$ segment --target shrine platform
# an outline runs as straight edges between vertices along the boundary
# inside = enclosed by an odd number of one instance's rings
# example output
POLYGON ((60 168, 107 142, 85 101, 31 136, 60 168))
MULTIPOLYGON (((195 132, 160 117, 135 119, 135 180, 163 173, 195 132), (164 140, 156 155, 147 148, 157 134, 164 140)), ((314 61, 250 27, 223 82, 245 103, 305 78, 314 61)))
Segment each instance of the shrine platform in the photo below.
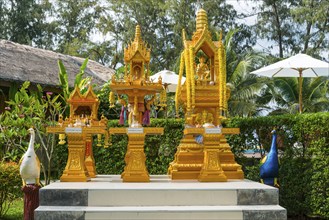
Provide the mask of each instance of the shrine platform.
POLYGON ((88 182, 55 182, 45 187, 40 190, 40 205, 35 211, 35 219, 38 220, 50 219, 54 220, 77 219, 88 219, 92 220, 101 219, 113 219, 117 220, 128 219, 188 219, 192 220, 209 219, 223 219, 227 220, 231 219, 242 220, 282 220, 287 219, 285 209, 278 205, 279 198, 278 189, 265 185, 247 180, 230 180, 227 182, 199 182, 196 180, 171 180, 165 175, 150 175, 151 181, 148 183, 123 183, 119 175, 99 175, 88 182))

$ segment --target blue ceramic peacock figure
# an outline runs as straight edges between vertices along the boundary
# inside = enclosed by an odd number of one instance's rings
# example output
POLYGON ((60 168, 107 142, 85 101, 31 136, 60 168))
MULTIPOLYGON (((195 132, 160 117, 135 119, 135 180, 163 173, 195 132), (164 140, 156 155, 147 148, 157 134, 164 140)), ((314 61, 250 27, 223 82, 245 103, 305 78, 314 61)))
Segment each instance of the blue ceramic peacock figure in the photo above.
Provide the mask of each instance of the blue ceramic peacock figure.
POLYGON ((277 142, 276 144, 277 139, 277 135, 275 130, 274 130, 270 133, 272 133, 272 141, 271 148, 268 154, 261 161, 260 173, 261 181, 264 184, 273 186, 277 187, 279 186, 277 181, 279 169, 279 165, 277 147, 277 142))

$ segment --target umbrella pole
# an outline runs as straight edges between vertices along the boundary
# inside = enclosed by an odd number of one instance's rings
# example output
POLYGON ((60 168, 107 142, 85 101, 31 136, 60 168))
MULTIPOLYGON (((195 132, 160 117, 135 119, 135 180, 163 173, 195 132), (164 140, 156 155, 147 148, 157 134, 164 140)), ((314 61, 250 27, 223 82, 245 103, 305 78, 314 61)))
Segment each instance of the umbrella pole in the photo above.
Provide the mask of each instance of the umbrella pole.
POLYGON ((302 111, 302 69, 299 69, 299 112, 301 115, 302 111))

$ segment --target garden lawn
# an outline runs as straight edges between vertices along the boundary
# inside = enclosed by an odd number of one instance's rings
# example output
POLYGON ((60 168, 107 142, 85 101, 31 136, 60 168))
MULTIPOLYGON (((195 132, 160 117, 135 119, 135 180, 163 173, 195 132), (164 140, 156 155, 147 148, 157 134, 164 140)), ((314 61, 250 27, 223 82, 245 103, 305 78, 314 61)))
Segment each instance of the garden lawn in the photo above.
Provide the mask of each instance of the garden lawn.
POLYGON ((24 206, 24 202, 22 198, 15 200, 11 206, 10 207, 7 213, 1 218, 4 220, 14 220, 23 219, 24 206))

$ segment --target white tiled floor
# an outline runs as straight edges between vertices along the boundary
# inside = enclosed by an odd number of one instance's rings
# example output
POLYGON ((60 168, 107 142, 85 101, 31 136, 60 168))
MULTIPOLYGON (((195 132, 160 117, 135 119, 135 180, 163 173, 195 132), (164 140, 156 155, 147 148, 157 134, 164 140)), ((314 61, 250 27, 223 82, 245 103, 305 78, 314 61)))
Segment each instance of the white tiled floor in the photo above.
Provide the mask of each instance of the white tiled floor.
POLYGON ((133 189, 145 189, 149 190, 154 189, 168 190, 177 189, 183 190, 184 189, 188 190, 193 189, 205 190, 214 189, 218 190, 241 189, 274 189, 272 187, 259 183, 247 180, 229 180, 226 182, 199 182, 196 180, 172 180, 166 175, 151 175, 151 181, 146 183, 133 183, 127 182, 123 183, 119 175, 97 175, 97 177, 92 179, 90 182, 60 182, 58 181, 47 186, 44 188, 51 189, 60 189, 64 188, 73 189, 133 189))

